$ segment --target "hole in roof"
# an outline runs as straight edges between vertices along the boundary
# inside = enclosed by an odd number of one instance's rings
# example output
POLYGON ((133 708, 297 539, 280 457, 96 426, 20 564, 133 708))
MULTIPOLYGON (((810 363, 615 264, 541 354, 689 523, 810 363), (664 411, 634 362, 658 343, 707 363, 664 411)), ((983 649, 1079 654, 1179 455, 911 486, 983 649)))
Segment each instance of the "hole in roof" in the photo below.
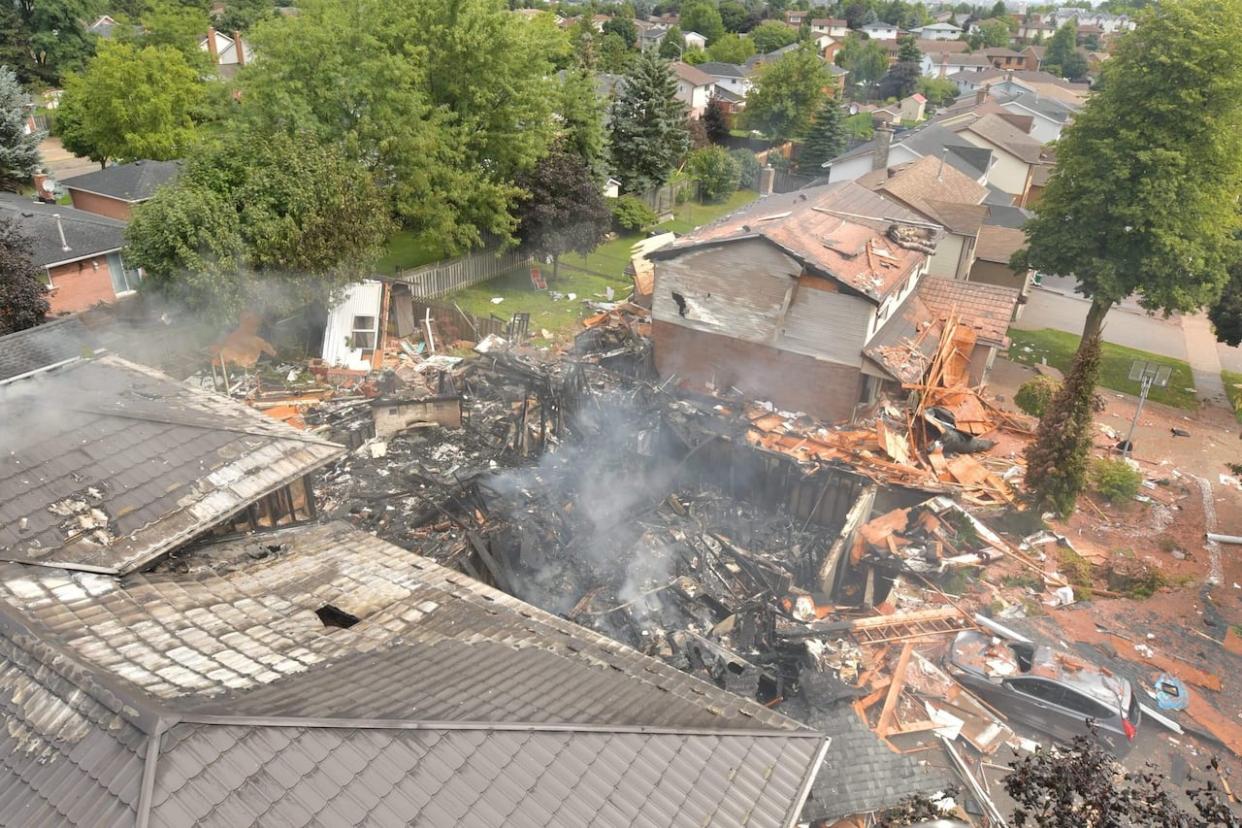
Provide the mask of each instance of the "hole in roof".
POLYGON ((359 618, 330 604, 326 604, 314 611, 325 627, 330 627, 347 629, 359 623, 359 618))
POLYGON ((682 317, 687 317, 688 309, 687 303, 685 297, 680 293, 676 291, 672 291, 671 294, 673 299, 677 306, 679 315, 682 317))

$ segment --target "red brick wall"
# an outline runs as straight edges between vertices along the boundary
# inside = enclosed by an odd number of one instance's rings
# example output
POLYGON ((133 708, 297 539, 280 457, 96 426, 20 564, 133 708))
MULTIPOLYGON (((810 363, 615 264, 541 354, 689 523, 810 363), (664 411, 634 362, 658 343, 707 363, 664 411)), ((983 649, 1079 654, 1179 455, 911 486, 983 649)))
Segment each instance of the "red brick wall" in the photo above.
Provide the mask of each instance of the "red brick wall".
POLYGON ((73 207, 77 209, 127 222, 131 219, 131 205, 127 202, 96 194, 73 189, 69 189, 73 207))
POLYGON ((113 290, 107 259, 103 256, 49 268, 53 288, 48 296, 52 314, 72 313, 87 309, 100 302, 111 302, 117 299, 113 290), (98 270, 92 266, 92 262, 98 262, 98 270))
POLYGON ((676 374, 677 382, 700 388, 712 383, 719 391, 734 386, 749 396, 769 400, 783 409, 801 411, 828 420, 845 420, 851 415, 861 393, 862 375, 858 369, 723 336, 696 331, 667 322, 655 321, 653 327, 656 368, 663 379, 676 374))

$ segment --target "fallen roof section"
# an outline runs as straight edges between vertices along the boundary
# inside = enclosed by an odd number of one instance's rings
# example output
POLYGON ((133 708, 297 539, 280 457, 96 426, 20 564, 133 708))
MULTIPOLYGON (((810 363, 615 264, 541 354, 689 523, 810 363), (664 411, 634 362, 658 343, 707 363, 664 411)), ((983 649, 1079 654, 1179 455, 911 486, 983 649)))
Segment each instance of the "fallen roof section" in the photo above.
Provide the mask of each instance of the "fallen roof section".
POLYGON ((791 826, 797 821, 829 744, 822 734, 416 555, 340 523, 293 529, 206 548, 169 564, 165 571, 114 577, 16 564, 0 566, 0 701, 10 725, 0 743, 0 824, 46 820, 77 826, 107 815, 109 824, 318 824, 697 825, 791 826))
POLYGON ((78 361, 0 387, 0 415, 6 424, 0 470, 0 559, 119 575, 139 569, 225 520, 250 504, 341 456, 344 448, 297 431, 235 401, 178 383, 165 375, 111 355, 78 361))

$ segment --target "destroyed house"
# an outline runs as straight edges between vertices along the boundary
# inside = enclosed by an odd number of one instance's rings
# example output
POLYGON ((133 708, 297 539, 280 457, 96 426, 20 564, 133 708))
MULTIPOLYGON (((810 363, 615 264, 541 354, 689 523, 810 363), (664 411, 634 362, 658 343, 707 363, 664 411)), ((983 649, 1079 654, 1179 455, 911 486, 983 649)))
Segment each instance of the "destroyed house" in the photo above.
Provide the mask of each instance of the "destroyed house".
POLYGON ((0 366, 11 358, 23 370, 0 382, 0 421, 4 422, 0 460, 0 559, 97 573, 124 574, 141 569, 199 536, 278 527, 314 517, 314 503, 310 474, 343 454, 343 448, 275 421, 240 403, 177 382, 158 372, 111 355, 86 358, 69 356, 81 332, 66 323, 53 343, 37 353, 30 340, 49 339, 37 329, 0 339, 0 366))
POLYGON ((0 701, 8 724, 0 738, 0 824, 155 826, 239 825, 791 826, 797 823, 830 744, 823 734, 432 562, 345 525, 333 522, 201 546, 149 571, 116 576, 16 563, 0 564, 0 701))
MULTIPOLYGON (((652 316, 656 365, 660 375, 686 387, 726 392, 733 388, 750 397, 770 400, 779 407, 834 421, 848 419, 859 404, 872 401, 886 382, 909 381, 884 361, 878 363, 866 356, 877 337, 893 334, 892 320, 910 316, 910 304, 931 287, 950 280, 925 278, 929 260, 945 231, 920 215, 853 182, 803 190, 766 199, 679 239, 676 244, 653 253, 656 269, 652 316)), ((902 337, 923 332, 954 308, 948 307, 907 331, 902 321, 902 337)))

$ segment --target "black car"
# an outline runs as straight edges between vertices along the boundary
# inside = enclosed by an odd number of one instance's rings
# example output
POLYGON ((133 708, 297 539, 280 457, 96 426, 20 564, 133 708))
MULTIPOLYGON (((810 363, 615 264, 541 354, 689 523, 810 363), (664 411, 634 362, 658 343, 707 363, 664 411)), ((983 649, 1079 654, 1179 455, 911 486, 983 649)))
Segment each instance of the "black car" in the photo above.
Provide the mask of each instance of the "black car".
POLYGON ((949 671, 962 685, 1005 716, 1024 723, 1065 743, 1080 735, 1091 735, 1088 720, 1094 725, 1096 737, 1116 756, 1124 756, 1131 749, 1140 721, 1139 702, 1129 681, 1076 656, 1046 647, 1005 641, 976 631, 963 631, 955 638, 947 659, 949 671))

